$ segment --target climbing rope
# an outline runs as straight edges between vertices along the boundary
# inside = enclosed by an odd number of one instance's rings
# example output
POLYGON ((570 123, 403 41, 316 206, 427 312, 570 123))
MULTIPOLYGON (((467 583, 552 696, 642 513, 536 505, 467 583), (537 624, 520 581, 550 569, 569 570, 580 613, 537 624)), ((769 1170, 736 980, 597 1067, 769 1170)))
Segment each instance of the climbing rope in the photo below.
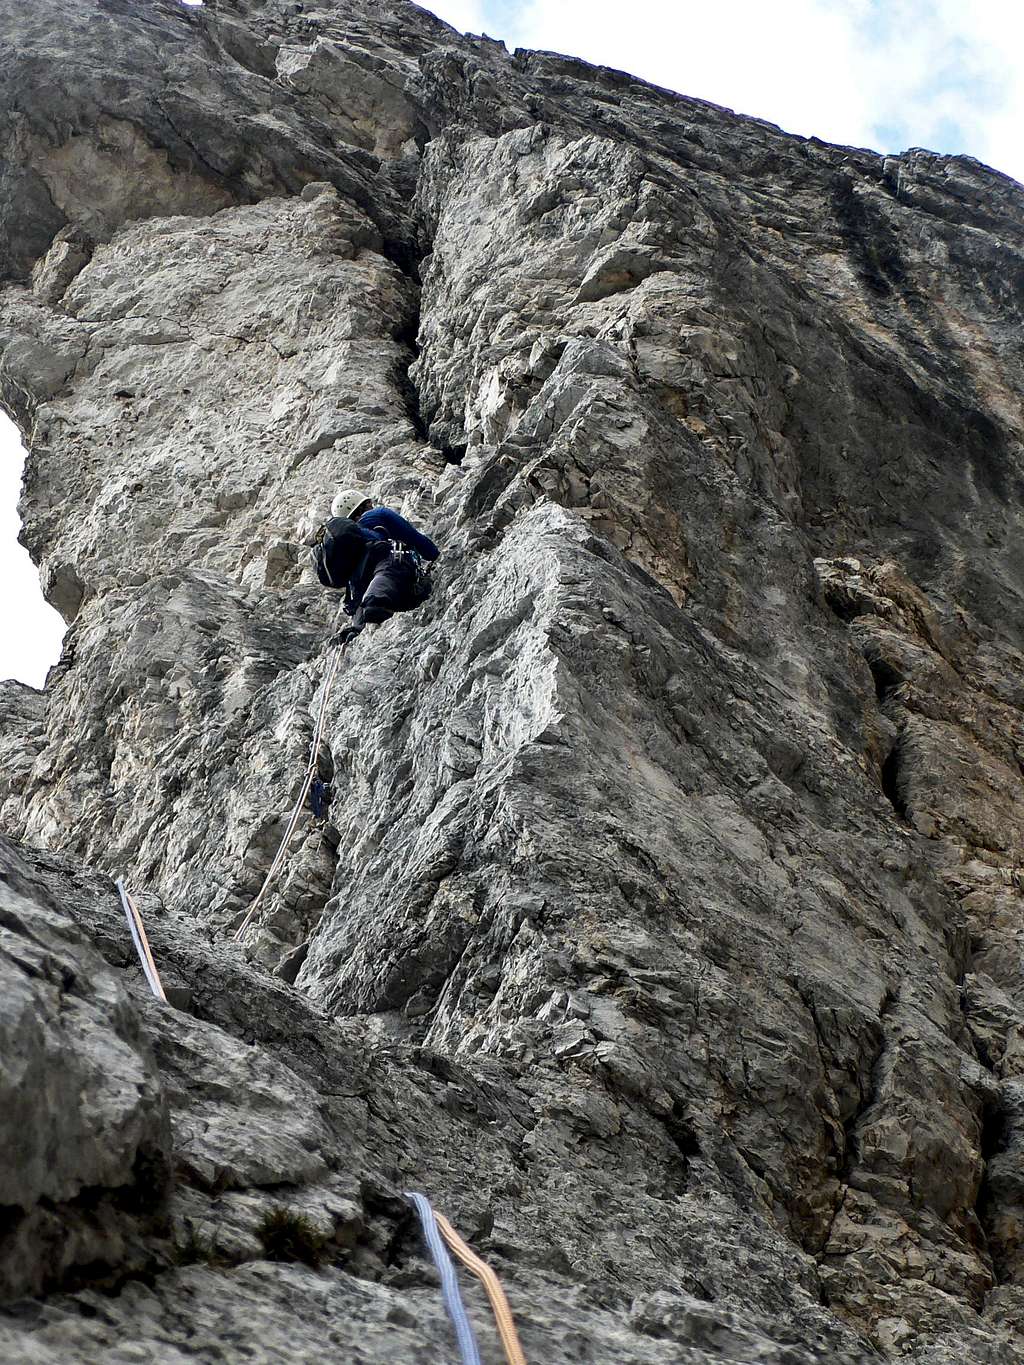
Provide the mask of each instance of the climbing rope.
POLYGON ((146 978, 154 996, 166 1003, 166 997, 144 927, 141 915, 126 889, 122 880, 118 879, 116 884, 135 947, 146 978))
POLYGON ((406 1196, 413 1204, 417 1211, 425 1239, 441 1278, 442 1295, 456 1334, 463 1365, 481 1365, 479 1352, 472 1328, 462 1302, 457 1279, 453 1265, 439 1233, 435 1214, 428 1200, 422 1194, 406 1191, 406 1196))
POLYGON ((306 799, 315 778, 319 762, 319 752, 326 723, 327 708, 331 691, 346 643, 335 649, 327 674, 311 740, 309 761, 298 797, 288 821, 284 835, 258 894, 233 936, 233 940, 239 940, 255 915, 269 888, 284 863, 290 842, 298 825, 306 799))
POLYGON ((442 1236, 450 1249, 466 1268, 482 1282, 492 1308, 507 1360, 509 1365, 526 1365, 526 1360, 519 1341, 511 1311, 499 1279, 493 1269, 477 1256, 444 1216, 438 1213, 435 1217, 442 1236))

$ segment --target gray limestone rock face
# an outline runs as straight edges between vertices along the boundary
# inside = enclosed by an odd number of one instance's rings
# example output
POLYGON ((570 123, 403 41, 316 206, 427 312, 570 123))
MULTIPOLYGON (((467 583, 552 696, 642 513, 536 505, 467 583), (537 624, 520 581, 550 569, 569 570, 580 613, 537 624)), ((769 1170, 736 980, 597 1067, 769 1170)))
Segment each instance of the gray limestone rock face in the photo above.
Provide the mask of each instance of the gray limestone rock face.
POLYGON ((612 1362, 1024 1362, 1021 835, 1024 830, 1022 187, 967 159, 831 147, 555 54, 508 52, 400 3, 222 0, 201 7, 0 3, 6 83, 0 98, 0 400, 27 434, 24 538, 69 632, 45 690, 0 689, 0 821, 12 874, 1 884, 14 1152, 0 1214, 0 1353, 26 1360, 320 1359, 326 1350, 371 1361, 437 1359, 453 1343, 403 1190, 423 1189, 503 1274, 530 1360, 612 1362), (338 600, 314 580, 308 550, 336 487, 359 487, 424 528, 443 549, 427 604, 360 635, 325 693, 338 600), (303 813, 284 864, 239 943, 232 940, 272 866, 322 709, 326 811, 303 813), (125 877, 146 917, 169 1003, 148 997, 110 879, 125 877))
POLYGON ((169 1181, 169 1121, 166 1096, 136 1013, 120 983, 60 905, 36 887, 30 868, 5 840, 0 846, 0 959, 0 1146, 4 1154, 0 1183, 4 1225, 0 1265, 0 1295, 5 1301, 23 1294, 35 1294, 82 1277, 100 1282, 104 1274, 143 1269, 151 1256, 144 1234, 154 1230, 169 1181))

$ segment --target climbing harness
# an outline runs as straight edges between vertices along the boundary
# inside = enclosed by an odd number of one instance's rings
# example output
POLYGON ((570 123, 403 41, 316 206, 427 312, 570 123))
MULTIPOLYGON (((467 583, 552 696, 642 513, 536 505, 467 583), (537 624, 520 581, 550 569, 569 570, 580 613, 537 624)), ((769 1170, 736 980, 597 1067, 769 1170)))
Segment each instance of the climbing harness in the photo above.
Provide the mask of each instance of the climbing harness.
POLYGON ((116 884, 135 947, 146 978, 154 996, 166 1003, 166 997, 144 927, 141 915, 126 889, 122 880, 118 879, 116 884))
POLYGON ((497 1275, 467 1244, 443 1215, 435 1212, 424 1195, 406 1191, 406 1196, 416 1207, 426 1240, 442 1279, 442 1292, 455 1328, 464 1360, 478 1360, 475 1341, 462 1304, 451 1263, 441 1239, 467 1269, 481 1281, 489 1299, 508 1365, 526 1365, 526 1359, 520 1344, 509 1304, 497 1275), (474 1354, 467 1357, 459 1326, 464 1320, 474 1354), (450 1298, 446 1272, 454 1283, 454 1305, 450 1298))
POLYGON ((519 1341, 511 1311, 499 1279, 493 1269, 477 1256, 441 1213, 434 1215, 442 1236, 450 1249, 469 1271, 481 1281, 489 1299, 506 1356, 509 1365, 526 1365, 526 1360, 519 1341))
POLYGON ((432 593, 433 584, 430 565, 426 565, 418 553, 399 541, 390 540, 392 557, 397 559, 410 570, 412 581, 412 605, 404 610, 412 610, 422 605, 432 593))
POLYGON ((443 1299, 454 1328, 463 1365, 481 1365, 480 1356, 472 1328, 463 1305, 455 1271, 439 1231, 433 1209, 424 1195, 413 1192, 406 1192, 406 1196, 413 1204, 418 1214, 424 1237, 440 1276, 443 1299))
POLYGON ((235 942, 239 939, 252 920, 270 886, 285 860, 290 842, 298 825, 305 802, 316 776, 319 760, 319 751, 326 722, 327 709, 331 691, 347 641, 335 649, 327 674, 311 740, 309 761, 298 797, 287 824, 285 832, 271 866, 257 895, 243 920, 233 935, 235 942))

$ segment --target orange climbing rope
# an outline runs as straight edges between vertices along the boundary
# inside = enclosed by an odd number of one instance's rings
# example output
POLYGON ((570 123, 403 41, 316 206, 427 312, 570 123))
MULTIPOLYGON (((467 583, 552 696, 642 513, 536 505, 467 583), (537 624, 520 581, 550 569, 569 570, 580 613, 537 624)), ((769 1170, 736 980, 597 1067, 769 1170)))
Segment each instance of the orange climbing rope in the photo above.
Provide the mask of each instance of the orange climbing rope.
POLYGON ((133 941, 148 983, 154 996, 166 1003, 166 997, 152 951, 146 933, 142 917, 123 881, 119 879, 116 884, 133 941))
POLYGON ((258 893, 243 920, 234 933, 233 939, 237 941, 251 922, 270 886, 285 861, 289 845, 300 820, 303 807, 317 772, 320 746, 326 722, 327 708, 331 691, 345 647, 344 643, 335 650, 326 678, 311 741, 309 761, 298 797, 290 816, 285 832, 270 868, 258 893))
POLYGON ((482 1282, 492 1308, 507 1360, 509 1365, 528 1365, 520 1344, 509 1304, 497 1275, 485 1262, 476 1255, 443 1215, 435 1211, 436 1223, 446 1244, 463 1265, 482 1282))

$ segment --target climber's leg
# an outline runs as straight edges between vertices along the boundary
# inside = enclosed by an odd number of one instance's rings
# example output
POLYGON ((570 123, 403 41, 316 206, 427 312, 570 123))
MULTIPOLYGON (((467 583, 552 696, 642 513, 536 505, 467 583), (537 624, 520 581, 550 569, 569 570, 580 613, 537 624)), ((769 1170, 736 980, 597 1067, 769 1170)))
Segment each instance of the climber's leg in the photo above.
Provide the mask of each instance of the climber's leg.
POLYGON ((407 555, 394 554, 384 560, 365 591, 356 619, 359 624, 378 624, 387 620, 396 612, 407 610, 414 604, 415 572, 407 555))

